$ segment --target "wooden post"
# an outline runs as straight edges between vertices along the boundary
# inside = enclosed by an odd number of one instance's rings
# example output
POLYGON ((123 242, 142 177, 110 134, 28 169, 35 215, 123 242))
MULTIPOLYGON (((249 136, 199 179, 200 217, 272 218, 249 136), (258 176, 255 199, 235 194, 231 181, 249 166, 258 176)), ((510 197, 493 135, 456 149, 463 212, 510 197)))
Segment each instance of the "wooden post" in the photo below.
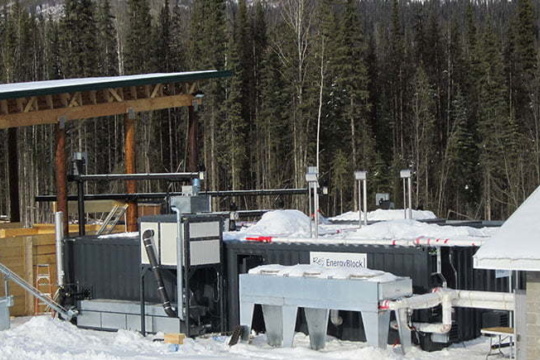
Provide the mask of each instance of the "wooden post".
POLYGON ((198 166, 198 120, 193 106, 188 106, 188 148, 187 171, 190 172, 195 172, 199 171, 198 166))
POLYGON ((66 237, 69 237, 68 209, 67 188, 67 166, 66 143, 66 137, 65 120, 60 118, 55 127, 56 144, 55 155, 56 184, 57 202, 57 211, 63 212, 64 224, 64 233, 66 237))
POLYGON ((17 132, 17 128, 8 128, 8 166, 9 180, 10 202, 10 221, 13 223, 20 222, 20 208, 19 183, 18 160, 17 132))
MULTIPOLYGON (((125 116, 124 120, 125 132, 125 174, 132 174, 136 173, 135 135, 135 116, 134 112, 130 110, 125 116)), ((128 202, 129 206, 127 210, 127 232, 133 232, 137 231, 137 217, 138 219, 137 203, 136 199, 128 202)), ((128 194, 132 194, 136 193, 136 182, 132 180, 128 180, 126 183, 126 189, 128 194)))

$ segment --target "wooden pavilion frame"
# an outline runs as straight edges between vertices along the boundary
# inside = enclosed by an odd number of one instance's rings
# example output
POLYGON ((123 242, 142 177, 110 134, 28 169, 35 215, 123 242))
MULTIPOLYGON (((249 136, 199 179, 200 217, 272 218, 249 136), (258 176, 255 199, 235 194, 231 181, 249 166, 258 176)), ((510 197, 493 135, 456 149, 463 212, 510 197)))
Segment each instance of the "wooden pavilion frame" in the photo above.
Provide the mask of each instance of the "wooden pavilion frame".
MULTIPOLYGON (((58 210, 64 212, 64 233, 68 235, 67 165, 65 122, 84 119, 116 115, 124 115, 125 136, 125 166, 126 174, 136 173, 135 128, 136 113, 179 107, 189 107, 189 143, 188 171, 197 171, 198 159, 196 139, 198 126, 193 106, 202 104, 202 97, 198 96, 200 80, 230 77, 232 72, 211 70, 194 72, 136 75, 100 78, 90 78, 46 81, 0 85, 0 129, 8 129, 8 165, 10 189, 10 213, 12 222, 20 221, 18 178, 17 127, 45 124, 55 124, 55 167, 58 210)), ((129 206, 127 213, 128 231, 137 231, 137 206, 129 206)), ((127 193, 136 193, 136 181, 126 181, 127 193)))

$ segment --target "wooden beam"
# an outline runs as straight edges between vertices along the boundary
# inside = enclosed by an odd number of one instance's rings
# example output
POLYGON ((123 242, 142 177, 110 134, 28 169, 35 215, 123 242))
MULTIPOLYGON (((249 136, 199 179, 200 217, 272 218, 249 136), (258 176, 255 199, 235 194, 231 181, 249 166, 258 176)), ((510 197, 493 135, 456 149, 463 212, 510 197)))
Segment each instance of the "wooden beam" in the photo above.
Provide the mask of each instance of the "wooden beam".
POLYGON ((156 98, 157 96, 161 94, 162 86, 162 84, 156 84, 154 88, 150 97, 152 98, 156 98))
POLYGON ((17 110, 20 112, 24 112, 25 105, 24 102, 27 99, 23 98, 17 98, 16 101, 17 106, 17 110))
POLYGON ((66 132, 64 120, 58 121, 57 119, 55 131, 56 138, 55 161, 56 187, 58 210, 63 212, 64 227, 64 233, 67 237, 69 233, 68 222, 67 179, 67 166, 66 143, 66 132))
POLYGON ((52 124, 56 123, 59 117, 65 117, 67 121, 124 114, 131 108, 136 112, 142 112, 172 108, 188 106, 192 105, 193 96, 184 94, 150 99, 141 99, 91 105, 86 105, 69 108, 48 109, 24 113, 0 114, 0 129, 22 126, 27 126, 43 124, 52 124))
POLYGON ((68 107, 69 106, 69 102, 70 96, 68 93, 61 93, 60 96, 61 102, 64 107, 68 107))
POLYGON ((54 104, 52 95, 46 95, 45 98, 47 105, 49 109, 54 109, 54 104))
POLYGON ((114 89, 110 88, 112 89, 108 89, 110 94, 117 102, 122 102, 123 100, 123 99, 119 94, 117 90, 118 89, 114 89))
MULTIPOLYGON (((124 122, 125 130, 125 139, 124 143, 125 151, 125 174, 131 174, 136 173, 136 152, 135 145, 136 147, 135 134, 135 118, 134 114, 131 112, 125 114, 124 122)), ((137 200, 128 202, 129 206, 127 210, 127 231, 132 232, 137 231, 137 200)), ((136 182, 132 180, 130 181, 126 181, 126 189, 128 194, 136 193, 136 182)))
POLYGON ((1 100, 0 103, 0 112, 7 115, 8 113, 9 115, 9 110, 7 100, 1 100))
POLYGON ((135 86, 131 86, 130 88, 130 92, 132 99, 137 99, 138 97, 137 92, 137 88, 135 86))
POLYGON ((32 110, 37 110, 37 98, 32 96, 26 105, 23 112, 28 112, 32 110))
POLYGON ((106 90, 103 90, 103 95, 107 102, 113 102, 113 98, 110 93, 108 89, 104 89, 106 90))
POLYGON ((73 107, 82 106, 82 99, 80 91, 73 94, 73 95, 70 102, 69 101, 68 107, 73 107))
POLYGON ((92 104, 97 104, 96 90, 95 92, 95 90, 91 90, 90 92, 89 90, 89 97, 92 104))

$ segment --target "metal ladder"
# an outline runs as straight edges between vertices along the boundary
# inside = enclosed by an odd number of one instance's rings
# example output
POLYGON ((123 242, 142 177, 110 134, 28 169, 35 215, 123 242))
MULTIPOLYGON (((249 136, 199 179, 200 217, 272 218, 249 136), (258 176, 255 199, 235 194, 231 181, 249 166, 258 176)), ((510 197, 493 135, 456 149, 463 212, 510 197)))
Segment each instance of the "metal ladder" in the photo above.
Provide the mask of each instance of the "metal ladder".
POLYGON ((8 280, 11 280, 20 286, 26 291, 36 298, 40 299, 45 304, 68 320, 70 320, 78 314, 76 310, 67 309, 50 298, 46 296, 33 286, 27 282, 18 275, 12 271, 4 265, 0 263, 0 273, 4 274, 4 278, 6 290, 6 297, 9 296, 8 280))
POLYGON ((122 205, 115 205, 96 234, 97 235, 103 235, 110 234, 113 230, 119 221, 125 213, 129 205, 127 203, 122 205))
MULTIPOLYGON (((43 295, 49 297, 52 301, 52 292, 51 273, 49 264, 36 264, 36 273, 35 288, 43 295)), ((45 303, 36 297, 34 300, 34 315, 51 314, 51 310, 49 306, 45 303)))

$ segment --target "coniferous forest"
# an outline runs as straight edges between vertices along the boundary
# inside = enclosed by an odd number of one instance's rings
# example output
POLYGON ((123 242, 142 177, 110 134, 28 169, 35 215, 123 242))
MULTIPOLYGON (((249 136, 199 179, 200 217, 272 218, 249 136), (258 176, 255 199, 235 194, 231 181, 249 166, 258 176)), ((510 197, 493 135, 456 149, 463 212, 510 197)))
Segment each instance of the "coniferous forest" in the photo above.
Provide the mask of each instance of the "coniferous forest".
MULTIPOLYGON (((126 0, 65 0, 60 11, 40 11, 54 8, 20 0, 0 3, 0 83, 126 74, 232 69, 234 77, 202 83, 204 106, 197 112, 201 125, 201 157, 207 172, 207 190, 290 188, 305 187, 306 166, 319 165, 321 183, 328 186, 330 194, 321 200, 323 214, 334 215, 357 208, 353 170, 368 170, 369 207, 375 207, 375 192, 388 192, 398 208, 402 206, 400 169, 413 169, 413 206, 434 211, 438 216, 456 219, 506 219, 540 183, 540 79, 538 31, 540 5, 534 0, 430 0, 423 1, 393 0, 126 0)), ((50 220, 49 205, 33 202, 36 194, 54 194, 54 127, 43 125, 18 129, 21 208, 26 223, 50 220)), ((185 170, 187 112, 186 108, 141 114, 137 126, 137 172, 173 172, 185 170)), ((71 122, 68 131, 68 152, 88 152, 88 173, 123 173, 123 119, 113 117, 71 122)), ((306 197, 220 199, 218 206, 225 209, 233 199, 241 209, 272 208, 278 203, 305 210, 306 197)), ((88 183, 86 193, 123 192, 123 183, 88 183)), ((0 214, 9 214, 7 170, 0 178, 0 214)), ((0 131, 0 167, 7 169, 7 129, 0 131)), ((165 183, 139 183, 139 192, 176 190, 165 183)), ((45 5, 60 5, 50 0, 45 5)))

